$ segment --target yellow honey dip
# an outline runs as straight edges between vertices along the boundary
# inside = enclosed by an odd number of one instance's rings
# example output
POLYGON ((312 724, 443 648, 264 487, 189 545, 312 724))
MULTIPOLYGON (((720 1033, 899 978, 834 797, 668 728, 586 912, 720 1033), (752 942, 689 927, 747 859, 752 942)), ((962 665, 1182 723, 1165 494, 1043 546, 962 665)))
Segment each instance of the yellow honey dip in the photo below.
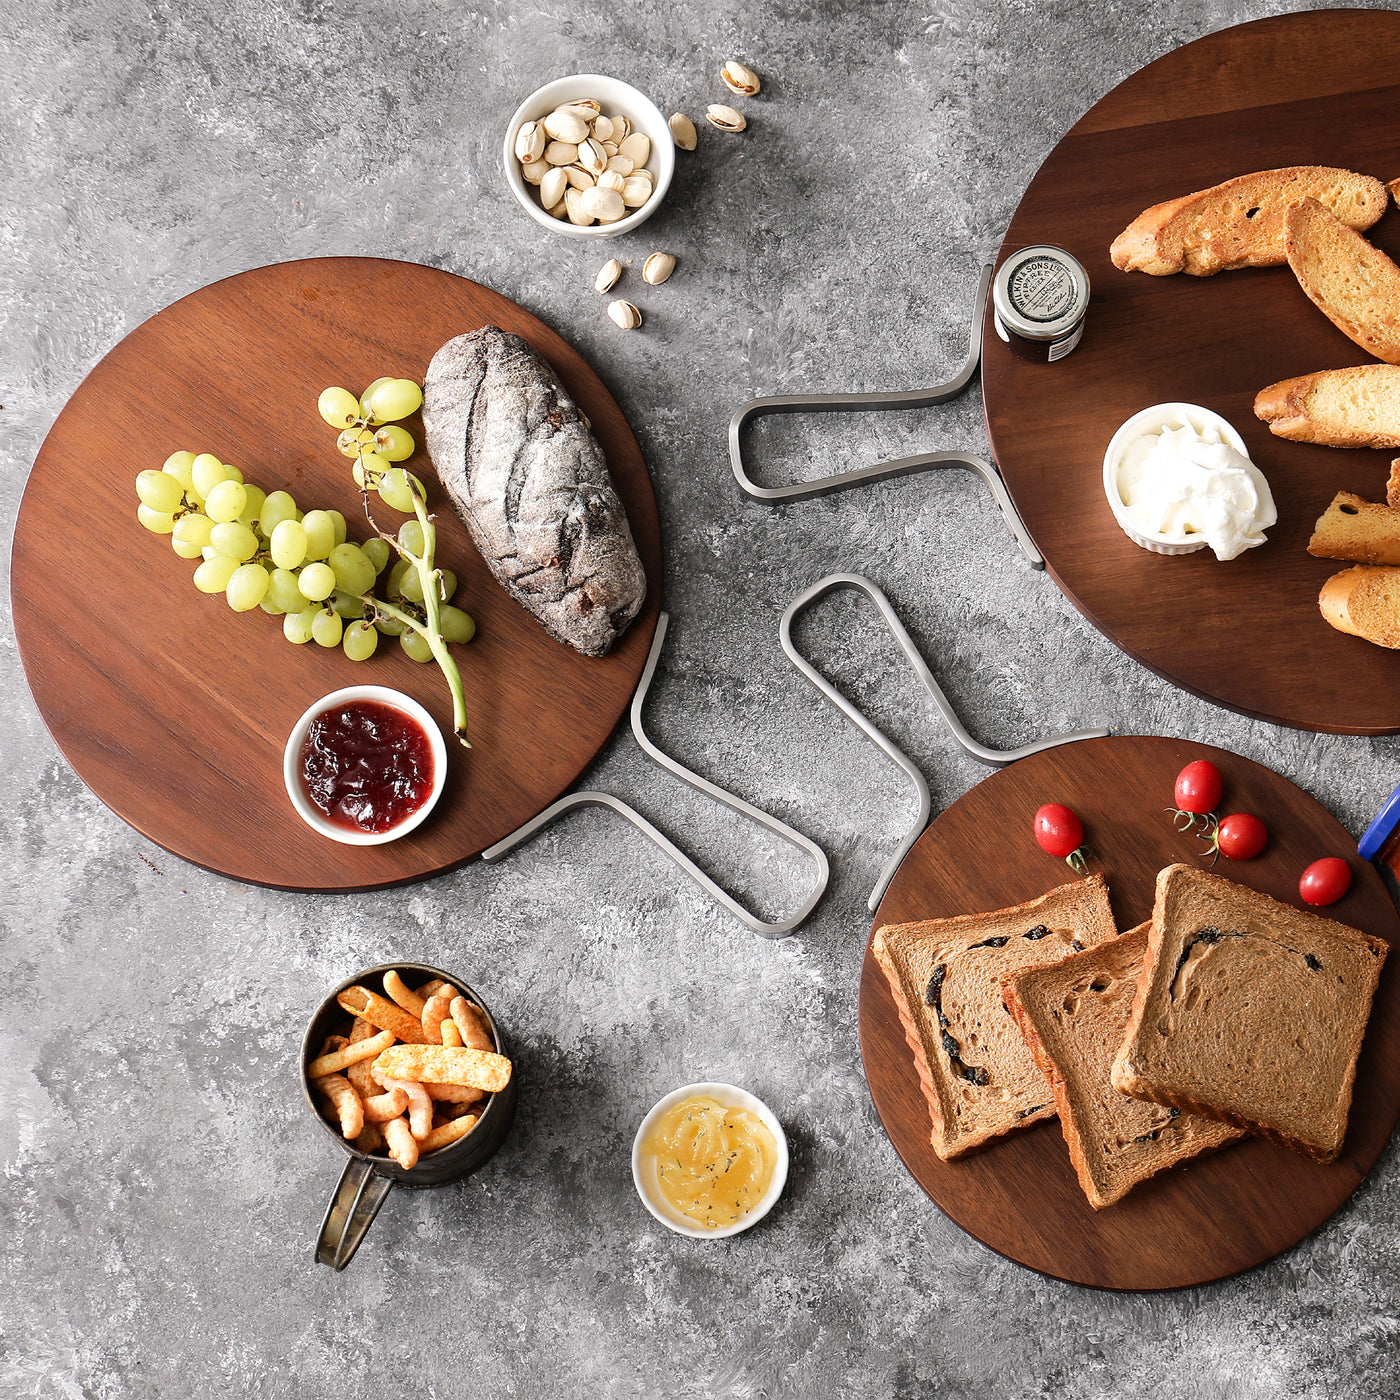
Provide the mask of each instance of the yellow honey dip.
POLYGON ((743 1108, 726 1107, 710 1096, 696 1095, 677 1103, 662 1116, 651 1135, 643 1144, 643 1153, 654 1157, 658 1190, 668 1204, 697 1225, 711 1230, 735 1224, 762 1200, 771 1183, 777 1160, 777 1147, 773 1134, 759 1116, 743 1108))

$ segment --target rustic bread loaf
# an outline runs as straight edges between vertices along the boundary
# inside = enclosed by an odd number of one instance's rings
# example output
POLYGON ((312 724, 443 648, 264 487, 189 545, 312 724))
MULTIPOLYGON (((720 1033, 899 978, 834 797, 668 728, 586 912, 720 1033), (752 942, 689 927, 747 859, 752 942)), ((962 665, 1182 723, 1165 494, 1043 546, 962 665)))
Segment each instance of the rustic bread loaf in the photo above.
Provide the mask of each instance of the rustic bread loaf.
POLYGON ((1261 390, 1254 403, 1255 416, 1269 423, 1271 432, 1283 438, 1345 448, 1400 448, 1400 366, 1367 365, 1317 372, 1281 381, 1261 390))
POLYGON ((1146 956, 1150 925, 1146 922, 1122 936, 1048 966, 1026 970, 1002 979, 1004 998, 1033 1057, 1052 1088, 1064 1138, 1082 1188, 1095 1211, 1113 1204, 1144 1180, 1177 1163, 1217 1149, 1243 1136, 1242 1131, 1224 1123, 1121 1094, 1111 1083, 1111 1066, 1126 1031, 1146 956))
POLYGON ((1001 1000, 1002 976, 1049 962, 1116 936, 1105 883, 1098 875, 1057 888, 1023 905, 994 912, 880 927, 871 948, 889 984, 933 1120, 931 1139, 935 1152, 945 1160, 960 1157, 1007 1133, 1053 1115, 1054 1099, 1001 1000))
POLYGON ((1111 245, 1113 265, 1124 271, 1140 271, 1159 276, 1182 272, 1203 277, 1234 268, 1280 265, 1286 261, 1284 222, 1287 208, 1306 197, 1316 199, 1352 228, 1367 229, 1377 221, 1386 208, 1386 190, 1379 180, 1346 170, 1317 166, 1300 166, 1246 174, 1213 187, 1148 208, 1111 245))
POLYGON ((1287 210, 1285 222, 1286 257, 1303 291, 1344 334, 1372 355, 1390 364, 1400 363, 1400 268, 1387 256, 1315 199, 1307 198, 1287 210))
POLYGON ((1400 565, 1400 510, 1387 505, 1374 504, 1355 494, 1343 491, 1338 493, 1317 522, 1307 550, 1316 557, 1347 560, 1365 564, 1400 565))
POLYGON ((1319 596, 1319 606, 1325 620, 1336 629, 1390 649, 1400 649, 1400 568, 1359 566, 1332 575, 1325 583, 1319 596))
POLYGON ((1112 1082, 1120 1091, 1229 1123, 1303 1152, 1320 1162, 1334 1161, 1343 1145, 1357 1060, 1387 944, 1341 923, 1291 907, 1212 873, 1180 864, 1160 871, 1144 969, 1125 1038, 1112 1066, 1112 1082))

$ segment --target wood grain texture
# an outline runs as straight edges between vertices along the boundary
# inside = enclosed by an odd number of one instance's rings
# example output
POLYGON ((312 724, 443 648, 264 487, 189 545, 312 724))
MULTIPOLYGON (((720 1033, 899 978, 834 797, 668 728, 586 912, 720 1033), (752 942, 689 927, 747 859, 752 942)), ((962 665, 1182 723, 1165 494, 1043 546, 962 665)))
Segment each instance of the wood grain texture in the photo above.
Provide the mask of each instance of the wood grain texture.
MULTIPOLYGON (((290 889, 328 891, 372 888, 422 879, 470 860, 564 793, 596 755, 629 704, 654 633, 661 582, 660 530, 650 479, 637 442, 615 401, 581 356, 539 320, 485 287, 426 266, 368 258, 324 258, 264 267, 208 286, 160 312, 120 342, 81 384, 42 445, 21 502, 12 555, 12 604, 20 652, 38 707, 63 754, 96 795, 139 831, 187 860, 236 879, 290 889), (418 832, 380 847, 346 847, 313 833, 292 810, 280 774, 285 737, 307 705, 340 686, 362 682, 389 685, 420 699, 450 735, 451 699, 437 666, 413 663, 386 637, 370 662, 352 664, 340 651, 287 644, 277 618, 230 612, 221 595, 201 596, 189 582, 195 566, 135 522, 135 474, 181 449, 213 451, 266 490, 288 489, 303 509, 333 507, 347 515, 353 540, 370 534, 348 466, 315 408, 320 390, 335 383, 357 391, 384 374, 422 380, 431 356, 446 339, 486 324, 517 332, 549 361, 594 426, 627 513, 650 587, 643 611, 610 655, 592 660, 554 641, 498 587, 431 473, 417 416, 406 423, 421 448, 408 466, 424 478, 439 525, 439 561, 461 581, 455 602, 477 618, 478 637, 458 652, 470 714, 471 752, 449 741, 449 778, 438 808, 418 832), (84 603, 52 625, 77 547, 84 603), (69 520, 102 522, 101 534, 75 540, 69 520)), ((377 504, 376 516, 391 529, 402 517, 377 504)))
MULTIPOLYGON (((1108 259, 1110 242, 1146 207, 1253 170, 1296 164, 1338 165, 1390 179, 1400 174, 1393 119, 1400 104, 1400 14, 1387 11, 1321 11, 1260 21, 1211 35, 1158 60, 1108 94, 1058 145, 1027 188, 997 260, 1030 243, 1057 243, 1078 257, 1089 272, 1093 291, 1083 342, 1067 359, 1046 366, 1016 360, 986 320, 982 372, 989 438, 1009 490, 1055 581, 1086 617, 1127 653, 1176 684, 1230 709, 1293 727, 1371 735, 1400 731, 1400 655, 1337 632, 1322 620, 1315 601, 1325 579, 1346 565, 1306 555, 1313 524, 1339 488, 1383 501, 1391 452, 1334 449, 1276 439, 1252 412, 1256 392, 1283 377, 1370 360, 1311 304, 1286 266, 1197 277, 1119 273, 1108 259), (1207 549, 1180 558, 1154 555, 1135 546, 1116 525, 1102 491, 1103 454, 1114 432, 1134 411, 1169 400, 1212 407, 1236 426, 1271 485, 1280 516, 1265 545, 1223 564, 1207 549)), ((1400 257, 1400 212, 1392 206, 1367 236, 1393 257, 1400 257)))
MULTIPOLYGON (((1057 1121, 1044 1123, 959 1162, 941 1162, 932 1150, 928 1111, 885 979, 867 946, 858 1004, 865 1073, 878 1114, 901 1159, 938 1206, 963 1229, 1007 1258, 1068 1282, 1113 1289, 1165 1289, 1211 1282, 1270 1259, 1320 1226, 1350 1197, 1380 1155, 1400 1114, 1400 957, 1386 960, 1360 1060, 1347 1137, 1340 1160, 1328 1167, 1254 1137, 1145 1182, 1118 1204, 1095 1213, 1079 1186, 1057 1121)), ((1353 886, 1340 903, 1322 912, 1392 943, 1400 942, 1400 921, 1377 871, 1356 856, 1354 840, 1321 805, 1286 779, 1243 757, 1184 739, 1116 737, 1075 743, 1019 761, 978 785, 934 821, 901 865, 871 926, 1011 907, 1041 894, 1067 877, 1065 864, 1041 852, 1031 833, 1033 813, 1046 801, 1063 801, 1081 815, 1094 856, 1091 868, 1106 875, 1118 928, 1127 930, 1151 916, 1156 874, 1165 864, 1194 859, 1200 841, 1174 831, 1167 807, 1179 768, 1200 757, 1214 760, 1225 778, 1224 810, 1258 812, 1271 828, 1270 846, 1253 862, 1220 862, 1221 874, 1299 907, 1297 880, 1307 864, 1325 854, 1345 855, 1353 868, 1353 886)))

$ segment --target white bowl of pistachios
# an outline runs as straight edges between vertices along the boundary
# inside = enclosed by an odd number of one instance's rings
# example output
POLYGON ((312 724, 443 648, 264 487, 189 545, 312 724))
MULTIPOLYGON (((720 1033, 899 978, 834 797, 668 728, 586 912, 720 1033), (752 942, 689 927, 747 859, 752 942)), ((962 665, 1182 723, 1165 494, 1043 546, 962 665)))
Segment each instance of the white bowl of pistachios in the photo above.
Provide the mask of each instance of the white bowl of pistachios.
POLYGON ((629 84, 607 76, 582 74, 558 79, 533 92, 514 112, 504 136, 503 163, 507 180, 519 203, 540 225, 564 236, 583 239, 613 238, 635 229, 655 212, 667 192, 675 167, 674 143, 665 117, 649 99, 629 84))

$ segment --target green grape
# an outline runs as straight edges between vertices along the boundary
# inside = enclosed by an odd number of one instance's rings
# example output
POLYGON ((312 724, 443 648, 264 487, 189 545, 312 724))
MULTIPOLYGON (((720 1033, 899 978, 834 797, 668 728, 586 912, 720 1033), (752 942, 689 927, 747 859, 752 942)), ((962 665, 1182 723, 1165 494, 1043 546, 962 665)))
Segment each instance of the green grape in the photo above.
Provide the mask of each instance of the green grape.
POLYGON ((377 614, 374 620, 374 627, 382 634, 392 636, 402 636, 408 629, 408 625, 397 618, 382 614, 377 614))
POLYGON ((330 517, 334 525, 334 547, 345 543, 348 533, 348 528, 345 516, 336 509, 328 509, 325 513, 330 517))
POLYGON ((393 602, 403 598, 403 583, 405 579, 415 568, 409 561, 400 559, 394 566, 390 572, 386 588, 387 597, 393 602))
POLYGON ((392 379, 376 386, 366 394, 365 401, 373 417, 381 422, 396 422, 415 412, 422 405, 422 391, 414 381, 403 379, 392 379))
POLYGON ((205 512, 212 521, 223 523, 237 521, 245 509, 247 502, 247 492, 243 485, 228 480, 218 483, 206 494, 205 512))
POLYGON ((288 492, 278 490, 268 495, 263 505, 260 517, 260 528, 263 535, 270 540, 278 524, 285 520, 297 520, 297 510, 295 500, 288 492))
POLYGON ((145 504, 139 504, 137 511, 137 519, 142 526, 153 533, 162 534, 169 534, 173 531, 174 520, 171 514, 155 510, 145 504))
POLYGON ((392 553, 392 549, 388 542, 377 536, 367 541, 360 547, 365 556, 369 559, 375 570, 376 576, 382 573, 387 565, 392 553))
POLYGON ((220 552, 211 545, 202 546, 201 555, 205 561, 215 558, 226 557, 221 555, 220 552))
POLYGON ((163 465, 162 471, 174 477, 185 491, 191 490, 193 484, 191 471, 195 456, 193 452, 181 451, 171 454, 163 465))
POLYGON ((430 645, 426 638, 418 631, 409 629, 400 636, 400 645, 403 651, 413 660, 420 663, 425 663, 432 660, 432 653, 430 645))
POLYGON ((239 468, 230 464, 224 464, 224 468, 226 475, 226 479, 233 481, 239 484, 244 484, 245 479, 243 474, 239 468))
POLYGON ((364 605, 360 598, 337 587, 326 601, 328 605, 344 618, 348 620, 358 619, 364 617, 364 605))
POLYGON ((272 572, 269 579, 268 597, 283 613, 304 610, 307 601, 300 590, 297 575, 286 567, 276 567, 272 572))
POLYGON ((211 544, 219 553, 241 562, 252 559, 258 551, 258 539, 249 527, 235 521, 217 523, 212 526, 210 538, 211 544))
POLYGON ((306 539, 305 558, 312 560, 325 560, 337 542, 335 536, 336 527, 334 518, 329 512, 322 510, 308 511, 300 523, 305 533, 306 539))
POLYGON ((201 557, 203 550, 199 544, 182 540, 176 535, 172 535, 172 547, 177 556, 187 560, 201 557))
POLYGON ((471 615, 462 610, 450 605, 443 605, 440 610, 440 630, 445 640, 452 643, 468 644, 475 635, 476 625, 471 615))
POLYGON ((312 622, 312 635, 315 641, 323 647, 330 648, 340 644, 344 626, 342 618, 333 609, 326 608, 317 611, 312 622))
POLYGON ((343 648, 347 657, 353 661, 363 661, 372 656, 377 647, 378 634, 373 625, 363 621, 354 621, 345 629, 343 639, 343 648))
POLYGON ((392 462, 405 461, 413 455, 416 445, 413 438, 407 430, 395 424, 379 427, 373 434, 374 452, 392 462))
POLYGON ((218 555, 201 563, 192 576, 194 584, 199 591, 210 594, 221 592, 225 590, 233 574, 239 567, 239 561, 224 555, 218 555))
POLYGON ((374 431, 368 428, 361 427, 345 429, 337 438, 337 448, 343 455, 353 458, 358 457, 360 450, 372 451, 375 439, 374 431))
POLYGON ((350 594, 363 594, 373 589, 377 575, 373 565, 358 545, 349 542, 339 544, 329 553, 328 562, 334 572, 338 586, 350 594))
POLYGON ((259 605, 260 609, 270 616, 283 616, 286 610, 275 603, 269 594, 264 596, 259 605))
POLYGON ((238 518, 241 522, 256 530, 260 528, 261 514, 265 501, 265 493, 257 486, 245 484, 246 502, 245 507, 238 518))
POLYGON ((325 422, 334 427, 343 428, 351 424, 361 416, 361 408, 359 400, 347 390, 337 387, 324 389, 318 399, 317 410, 325 422))
POLYGON ((306 565, 301 571, 298 577, 298 586, 304 597, 310 600, 319 602, 329 597, 335 589, 335 574, 328 564, 314 562, 306 565))
POLYGON ((391 469, 391 464, 387 458, 371 449, 360 454, 357 465, 362 468, 368 479, 375 480, 391 469))
POLYGON ((398 533, 398 539, 401 546, 410 554, 419 558, 423 556, 425 545, 425 537, 423 528, 420 522, 415 519, 404 522, 398 533))
POLYGON ((213 487, 223 481, 231 479, 228 471, 215 455, 203 452, 195 458, 191 468, 192 487, 205 500, 213 487))
POLYGON ((165 472, 147 469, 139 473, 136 479, 136 492, 141 503, 160 513, 173 514, 183 503, 184 490, 175 477, 165 472))
POLYGON ((311 641, 313 621, 320 611, 314 607, 295 612, 289 610, 283 618, 283 635, 289 641, 298 645, 311 641))
POLYGON ((238 567, 231 576, 226 588, 227 602, 232 609, 240 612, 250 610, 258 605, 266 595, 269 583, 267 570, 259 563, 247 563, 238 567))
POLYGON ((381 377, 368 386, 362 395, 360 400, 361 416, 365 418, 372 417, 368 405, 369 397, 381 386, 390 382, 389 377, 381 377))
POLYGON ((403 576, 400 582, 400 592, 403 599, 410 602, 421 604, 424 600, 424 595, 420 573, 416 568, 411 567, 403 576))
POLYGON ((173 528, 174 538, 181 542, 202 546, 209 544, 212 523, 206 515, 196 512, 186 514, 176 521, 173 528))
POLYGON ((456 575, 451 570, 439 570, 439 598, 441 602, 449 602, 457 591, 458 583, 456 575))
POLYGON ((279 569, 290 570, 300 567, 307 555, 307 533, 303 525, 295 520, 285 519, 277 524, 270 538, 270 550, 273 562, 279 569))
POLYGON ((384 473, 378 482, 378 491, 381 498, 390 508, 403 513, 410 513, 413 509, 413 497, 403 468, 395 467, 384 473))

